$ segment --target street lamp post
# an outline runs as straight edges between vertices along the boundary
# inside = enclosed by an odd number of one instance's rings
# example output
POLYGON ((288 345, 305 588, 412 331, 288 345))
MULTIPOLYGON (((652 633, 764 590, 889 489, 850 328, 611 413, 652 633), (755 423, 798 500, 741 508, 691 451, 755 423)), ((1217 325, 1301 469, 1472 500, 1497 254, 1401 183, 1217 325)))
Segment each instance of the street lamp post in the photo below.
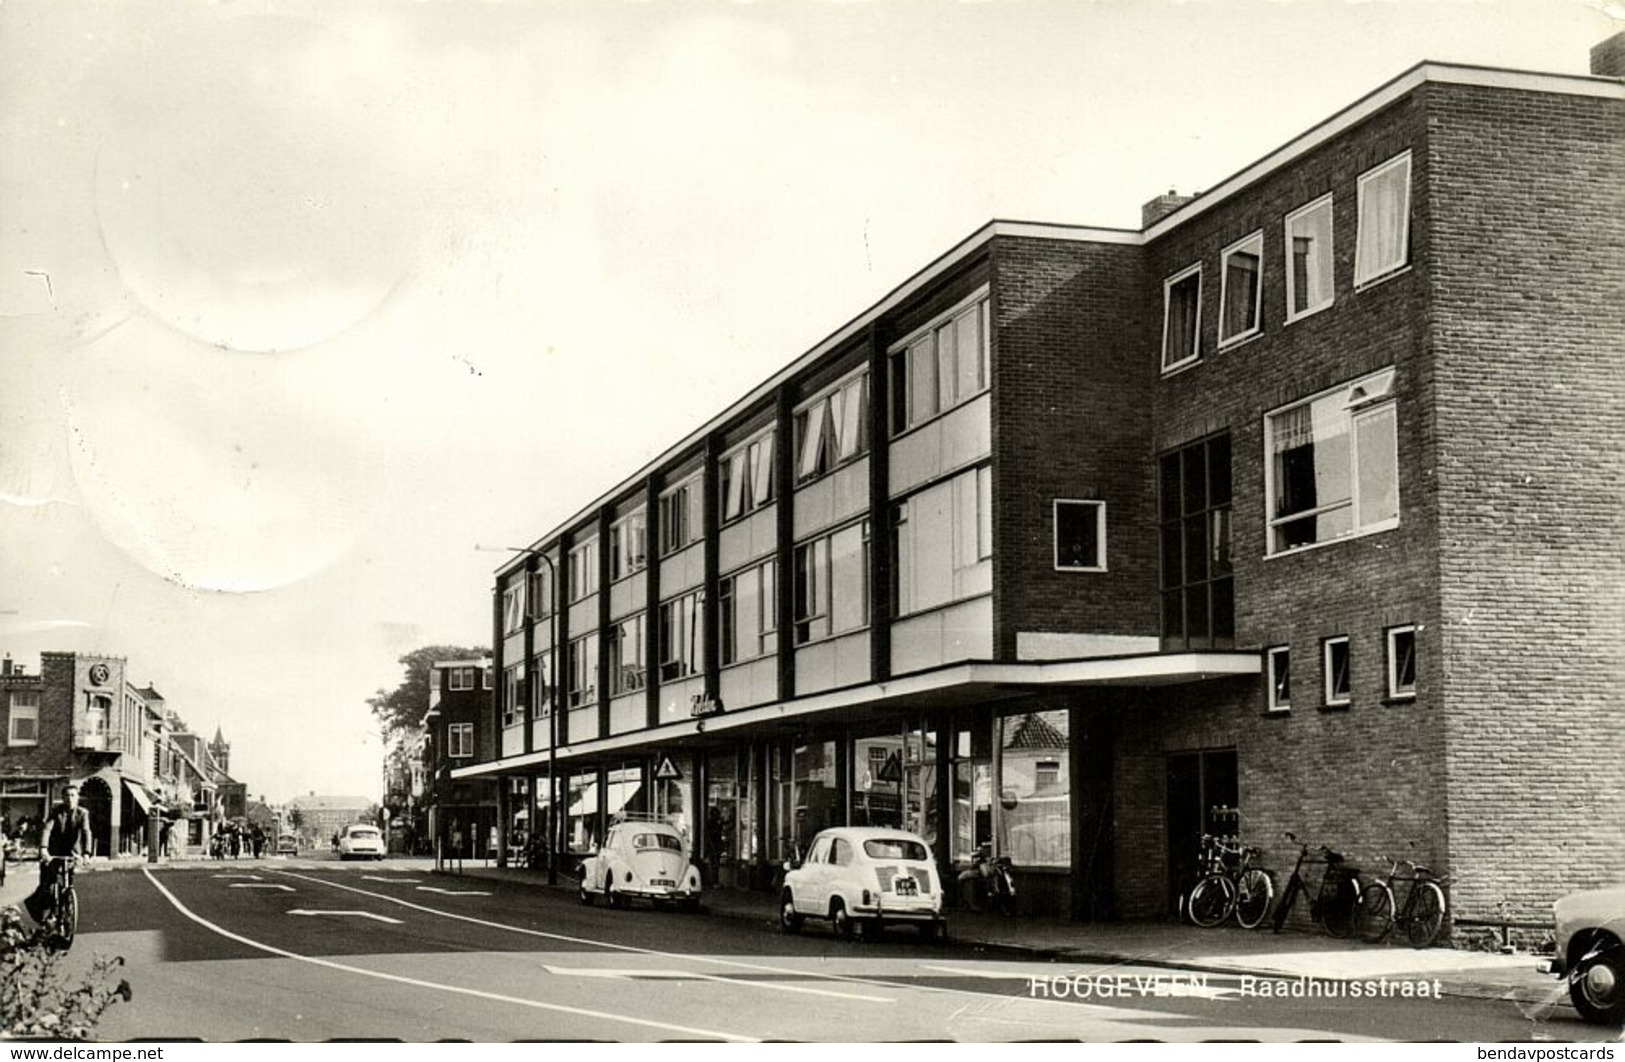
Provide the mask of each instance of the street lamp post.
MULTIPOLYGON (((546 693, 548 710, 549 743, 548 750, 548 808, 546 825, 547 867, 547 885, 557 885, 557 862, 556 857, 558 788, 556 784, 555 765, 558 737, 556 682, 560 651, 556 638, 558 617, 559 591, 558 569, 552 559, 543 551, 530 547, 503 547, 509 552, 524 554, 544 562, 549 569, 550 605, 548 643, 550 647, 551 680, 547 685, 546 693)), ((530 602, 529 610, 534 608, 534 602, 530 602)), ((527 590, 527 602, 531 598, 527 590)), ((528 619, 536 619, 533 613, 528 619)))

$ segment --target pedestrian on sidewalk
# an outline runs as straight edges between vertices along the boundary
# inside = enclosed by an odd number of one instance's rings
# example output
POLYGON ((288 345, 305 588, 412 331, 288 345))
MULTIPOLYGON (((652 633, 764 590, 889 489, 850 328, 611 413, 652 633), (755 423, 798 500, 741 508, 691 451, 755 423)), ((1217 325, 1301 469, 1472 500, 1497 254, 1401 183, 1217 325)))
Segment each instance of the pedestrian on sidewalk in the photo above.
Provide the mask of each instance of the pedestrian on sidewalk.
POLYGON ((451 825, 450 842, 450 860, 456 862, 456 873, 462 873, 463 848, 464 838, 462 827, 459 820, 453 820, 451 825))

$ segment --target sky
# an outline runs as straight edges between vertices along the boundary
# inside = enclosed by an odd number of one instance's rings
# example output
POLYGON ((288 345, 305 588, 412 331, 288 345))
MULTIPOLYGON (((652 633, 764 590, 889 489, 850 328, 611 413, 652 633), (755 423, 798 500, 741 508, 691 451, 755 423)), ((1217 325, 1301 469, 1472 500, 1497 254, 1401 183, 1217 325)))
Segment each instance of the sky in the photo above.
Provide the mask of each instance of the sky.
POLYGON ((383 749, 365 698, 401 682, 400 654, 427 644, 489 644, 495 547, 529 545, 993 218, 1138 228, 1140 204, 1164 191, 1208 188, 1423 59, 1586 74, 1590 47, 1625 27, 1625 0, 1164 2, 494 3, 294 3, 277 0, 126 4, 0 1, 0 649, 32 669, 49 649, 126 656, 132 681, 156 686, 192 729, 231 740, 233 775, 275 803, 306 792, 379 796, 383 749))

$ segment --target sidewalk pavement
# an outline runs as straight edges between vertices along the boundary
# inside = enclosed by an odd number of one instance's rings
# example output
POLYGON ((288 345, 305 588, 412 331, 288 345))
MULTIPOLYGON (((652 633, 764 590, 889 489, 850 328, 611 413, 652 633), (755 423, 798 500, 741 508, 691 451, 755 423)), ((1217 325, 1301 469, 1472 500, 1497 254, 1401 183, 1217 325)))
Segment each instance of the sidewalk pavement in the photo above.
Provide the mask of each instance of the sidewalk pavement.
MULTIPOLYGON (((1342 982, 1372 980, 1436 982, 1443 995, 1502 1000, 1535 1007, 1568 1002, 1562 982, 1534 971, 1539 957, 1523 952, 1508 955, 1438 947, 1422 950, 1396 945, 1368 945, 1301 930, 1275 934, 1265 929, 1250 931, 1231 926, 1209 929, 1169 922, 1145 921, 1102 924, 986 913, 952 912, 949 921, 951 938, 993 956, 1060 963, 1140 965, 1195 973, 1295 980, 1302 978, 1342 982)), ((777 928, 777 908, 773 895, 720 887, 705 894, 705 908, 710 915, 758 922, 765 931, 777 928)), ((169 859, 155 865, 157 869, 184 870, 289 866, 326 867, 334 861, 268 856, 260 860, 169 859)), ((472 859, 465 864, 462 874, 546 889, 542 872, 516 868, 500 868, 472 859)), ((38 880, 34 863, 11 863, 0 891, 0 906, 19 904, 38 880)), ((435 872, 433 859, 393 856, 382 863, 360 864, 372 870, 435 872)), ((135 870, 153 865, 142 859, 90 860, 84 872, 135 870)), ((574 892, 575 881, 562 877, 559 889, 574 892)))

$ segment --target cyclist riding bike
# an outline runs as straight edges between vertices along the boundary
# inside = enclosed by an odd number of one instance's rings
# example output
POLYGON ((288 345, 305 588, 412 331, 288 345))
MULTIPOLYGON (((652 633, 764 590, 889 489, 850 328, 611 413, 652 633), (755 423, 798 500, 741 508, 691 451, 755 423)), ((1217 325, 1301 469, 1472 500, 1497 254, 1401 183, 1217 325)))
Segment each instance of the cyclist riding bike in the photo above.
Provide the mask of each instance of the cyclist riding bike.
POLYGON ((79 784, 70 781, 64 789, 62 802, 56 805, 46 818, 42 829, 39 852, 39 887, 24 901, 28 912, 35 921, 42 924, 57 913, 52 908, 53 884, 69 862, 89 855, 91 827, 87 810, 79 805, 79 784))

